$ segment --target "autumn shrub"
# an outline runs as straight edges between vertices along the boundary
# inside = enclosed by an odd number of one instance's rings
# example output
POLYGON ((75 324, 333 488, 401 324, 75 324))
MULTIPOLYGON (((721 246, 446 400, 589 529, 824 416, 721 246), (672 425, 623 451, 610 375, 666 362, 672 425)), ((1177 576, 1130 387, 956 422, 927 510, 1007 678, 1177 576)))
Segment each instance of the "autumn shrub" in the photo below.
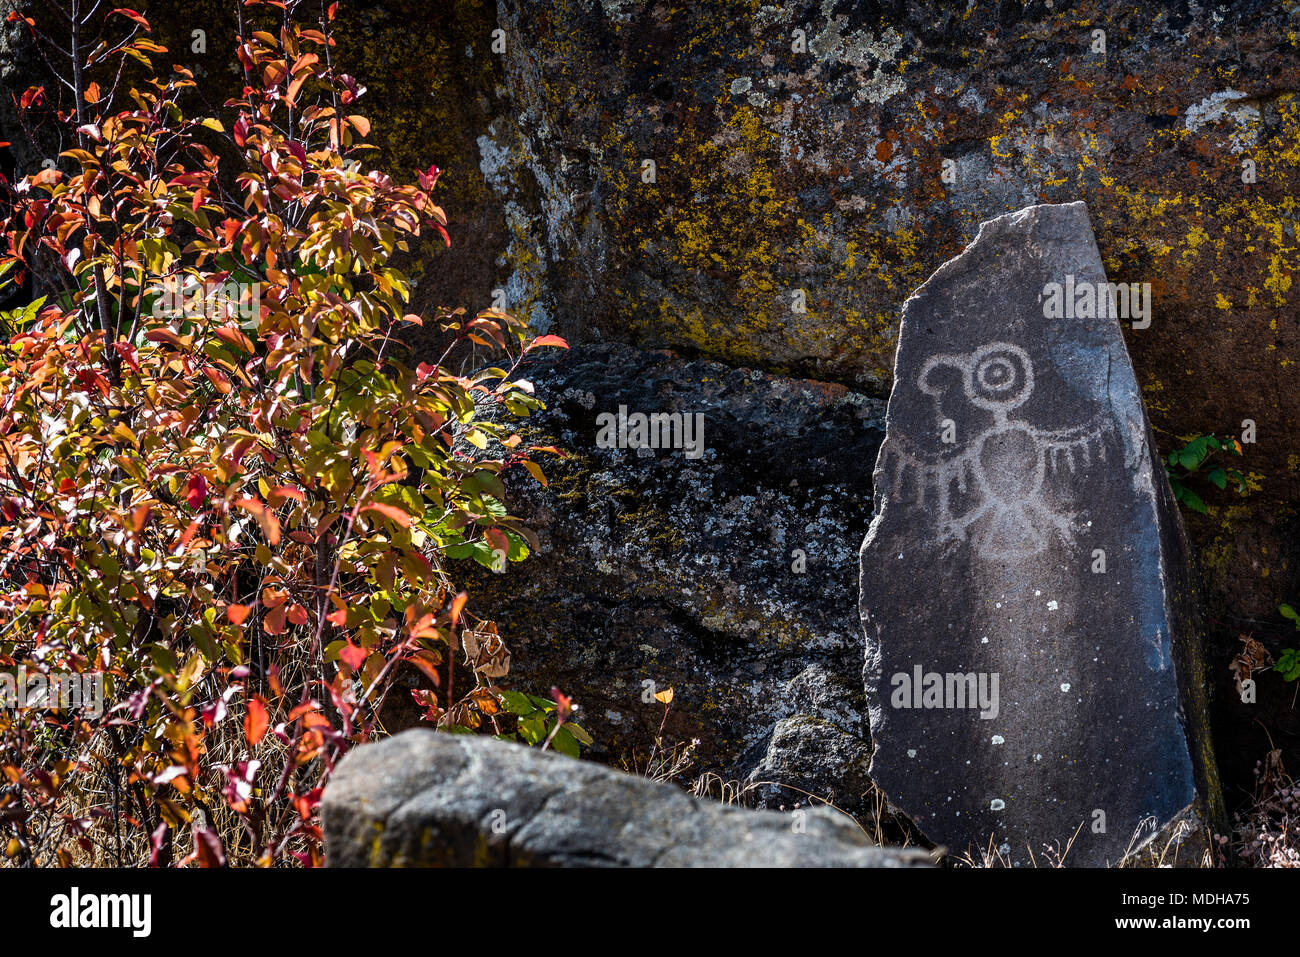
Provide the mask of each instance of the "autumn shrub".
MULTIPOLYGON (((155 61, 164 54, 140 13, 115 9, 97 34, 74 2, 72 35, 57 38, 72 60, 57 86, 30 88, 19 102, 26 124, 61 124, 71 145, 53 165, 14 183, 4 202, 2 273, 11 284, 31 280, 44 295, 0 318, 0 664, 12 673, 102 675, 104 708, 0 710, 0 844, 13 864, 320 863, 319 795, 332 767, 347 749, 384 732, 382 711, 399 669, 424 676, 415 694, 426 720, 450 730, 513 734, 573 752, 584 733, 565 720, 569 704, 501 691, 510 656, 492 623, 471 615, 454 573, 458 558, 496 567, 524 558, 537 542, 504 505, 503 472, 518 467, 545 478, 509 422, 539 406, 517 366, 532 348, 564 345, 553 335, 531 340, 521 322, 501 311, 408 314, 409 281, 393 260, 410 237, 447 223, 431 196, 440 171, 432 166, 404 184, 367 165, 361 83, 334 63, 333 6, 313 5, 316 21, 298 17, 297 4, 244 2, 236 51, 245 86, 219 116, 189 115, 195 78, 180 66, 158 79, 155 61), (434 323, 445 351, 434 361, 408 361, 402 329, 434 323)), ((44 42, 43 26, 11 13, 11 20, 44 42)))

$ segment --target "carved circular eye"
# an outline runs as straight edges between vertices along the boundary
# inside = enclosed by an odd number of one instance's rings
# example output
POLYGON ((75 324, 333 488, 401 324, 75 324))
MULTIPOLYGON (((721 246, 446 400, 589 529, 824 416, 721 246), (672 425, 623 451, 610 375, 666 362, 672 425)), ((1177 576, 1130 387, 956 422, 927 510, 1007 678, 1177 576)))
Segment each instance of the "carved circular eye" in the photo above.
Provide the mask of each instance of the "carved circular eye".
POLYGON ((1033 372, 1030 357, 1022 348, 1008 343, 993 343, 980 348, 972 356, 967 371, 967 394, 972 402, 981 408, 1008 410, 1021 404, 1029 397, 1033 387, 1033 372))

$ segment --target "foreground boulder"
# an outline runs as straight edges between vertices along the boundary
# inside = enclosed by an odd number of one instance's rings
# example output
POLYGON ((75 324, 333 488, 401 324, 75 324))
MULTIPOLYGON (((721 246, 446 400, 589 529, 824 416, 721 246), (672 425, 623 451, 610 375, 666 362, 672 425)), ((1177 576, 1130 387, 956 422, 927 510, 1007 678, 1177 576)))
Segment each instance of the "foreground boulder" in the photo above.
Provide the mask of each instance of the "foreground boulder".
POLYGON ((1084 203, 1032 207, 985 223, 971 247, 938 270, 906 303, 883 444, 873 475, 877 513, 861 551, 861 607, 868 643, 865 673, 874 750, 870 774, 878 786, 932 839, 959 855, 993 849, 1013 865, 1063 855, 1067 864, 1105 866, 1145 848, 1184 861, 1198 859, 1219 806, 1199 649, 1199 622, 1184 533, 1154 445, 1115 312, 1141 326, 1141 288, 1109 290, 1084 203))
POLYGON ((672 785, 655 782, 556 754, 480 737, 414 730, 351 752, 337 768, 324 794, 326 856, 329 866, 567 866, 685 867, 790 866, 890 867, 926 865, 927 853, 872 846, 859 828, 843 816, 822 808, 791 815, 734 808, 694 798, 672 785))

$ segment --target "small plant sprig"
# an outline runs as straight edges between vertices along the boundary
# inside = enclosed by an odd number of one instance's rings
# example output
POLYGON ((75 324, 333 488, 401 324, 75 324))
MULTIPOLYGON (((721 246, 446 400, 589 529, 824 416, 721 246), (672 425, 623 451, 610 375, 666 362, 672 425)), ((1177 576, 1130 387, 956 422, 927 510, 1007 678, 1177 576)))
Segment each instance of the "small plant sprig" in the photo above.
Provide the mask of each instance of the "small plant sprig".
POLYGON ((1215 465, 1207 471, 1200 471, 1216 454, 1243 456, 1242 444, 1234 437, 1220 438, 1209 434, 1192 437, 1184 446, 1169 453, 1165 463, 1165 469, 1176 500, 1190 509, 1203 514, 1208 514, 1208 508, 1199 494, 1190 487, 1194 479, 1202 479, 1220 490, 1225 490, 1230 482, 1234 484, 1239 495, 1245 496, 1255 489, 1249 477, 1237 468, 1215 465))
MULTIPOLYGON (((1275 666, 1276 671, 1287 681, 1293 681, 1300 678, 1300 649, 1294 648, 1283 648, 1275 666)), ((1281 604, 1279 608, 1280 613, 1286 618, 1292 621, 1298 631, 1300 628, 1300 612, 1288 604, 1281 604)))

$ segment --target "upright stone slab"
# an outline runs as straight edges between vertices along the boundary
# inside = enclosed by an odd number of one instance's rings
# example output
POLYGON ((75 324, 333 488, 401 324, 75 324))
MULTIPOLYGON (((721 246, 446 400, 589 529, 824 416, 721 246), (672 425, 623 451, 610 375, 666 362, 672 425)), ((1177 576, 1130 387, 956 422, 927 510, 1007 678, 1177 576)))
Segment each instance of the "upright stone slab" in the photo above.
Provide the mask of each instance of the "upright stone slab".
MULTIPOLYGON (((1108 289, 1084 203, 1034 206, 984 223, 974 243, 923 284, 905 304, 884 441, 875 468, 875 518, 861 550, 861 610, 867 641, 865 676, 874 749, 871 776, 889 799, 954 856, 994 851, 1015 866, 1053 859, 1047 848, 1066 849, 1066 865, 1116 865, 1135 851, 1194 864, 1220 811, 1199 658, 1199 626, 1184 534, 1150 431, 1118 321, 1126 303, 1108 289)), ((1127 309, 1142 312, 1141 294, 1127 309)))

